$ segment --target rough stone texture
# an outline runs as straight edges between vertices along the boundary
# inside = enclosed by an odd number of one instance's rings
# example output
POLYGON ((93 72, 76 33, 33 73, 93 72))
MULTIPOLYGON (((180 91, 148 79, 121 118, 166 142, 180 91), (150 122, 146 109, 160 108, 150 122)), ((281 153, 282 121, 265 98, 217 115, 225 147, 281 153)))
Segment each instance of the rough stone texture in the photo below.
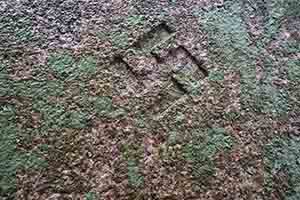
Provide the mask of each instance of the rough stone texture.
MULTIPOLYGON (((85 199, 86 194, 90 192, 96 195, 96 199, 166 199, 202 200, 215 199, 269 199, 264 195, 263 147, 276 131, 282 133, 291 128, 299 136, 299 122, 291 122, 287 128, 286 122, 242 111, 240 103, 240 73, 208 63, 208 50, 207 35, 203 32, 198 14, 210 6, 222 6, 224 2, 212 0, 159 0, 128 1, 116 0, 37 0, 0 1, 0 53, 1 59, 10 61, 10 75, 13 80, 22 81, 31 80, 37 77, 43 80, 57 80, 47 63, 52 53, 71 54, 77 62, 82 57, 91 56, 96 59, 97 72, 82 81, 78 79, 67 81, 63 87, 63 95, 50 97, 49 103, 60 103, 69 110, 76 111, 90 107, 85 104, 89 99, 100 97, 110 98, 113 109, 105 105, 103 109, 112 110, 110 114, 89 111, 87 126, 79 129, 69 127, 56 130, 49 130, 46 135, 40 134, 32 136, 30 144, 19 140, 20 149, 34 150, 39 144, 48 145, 49 149, 42 155, 49 165, 43 170, 19 170, 18 175, 18 188, 16 199, 36 200, 41 199, 55 200, 62 199, 85 199), (228 152, 219 152, 214 159, 216 166, 216 173, 204 182, 194 177, 191 164, 184 157, 184 146, 193 140, 193 132, 214 127, 224 127, 234 141, 233 148, 228 152), (137 163, 138 175, 143 177, 143 185, 133 186, 130 182, 128 163, 131 159, 137 163), (219 81, 211 81, 208 74, 224 70, 224 79, 219 81), (176 145, 170 145, 170 132, 177 132, 176 145), (232 112, 239 113, 239 117, 228 119, 225 115, 232 112)), ((41 127, 43 116, 33 111, 30 99, 16 97, 13 102, 19 108, 19 127, 24 130, 41 127)))

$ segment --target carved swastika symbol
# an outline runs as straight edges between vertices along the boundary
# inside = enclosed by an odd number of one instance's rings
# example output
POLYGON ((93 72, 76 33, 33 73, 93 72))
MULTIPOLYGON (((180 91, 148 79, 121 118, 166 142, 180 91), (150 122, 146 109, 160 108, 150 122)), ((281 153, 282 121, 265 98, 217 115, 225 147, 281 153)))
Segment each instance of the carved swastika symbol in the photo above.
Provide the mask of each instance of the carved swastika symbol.
POLYGON ((178 45, 176 41, 176 33, 164 23, 163 22, 137 40, 134 44, 126 53, 118 58, 120 62, 125 64, 127 69, 139 79, 142 77, 141 86, 145 88, 145 91, 149 91, 153 85, 159 85, 159 91, 156 95, 156 100, 151 109, 153 114, 161 113, 164 112, 177 101, 184 96, 189 94, 198 89, 199 81, 203 79, 208 75, 208 71, 203 67, 203 63, 195 58, 188 49, 183 46, 178 45))

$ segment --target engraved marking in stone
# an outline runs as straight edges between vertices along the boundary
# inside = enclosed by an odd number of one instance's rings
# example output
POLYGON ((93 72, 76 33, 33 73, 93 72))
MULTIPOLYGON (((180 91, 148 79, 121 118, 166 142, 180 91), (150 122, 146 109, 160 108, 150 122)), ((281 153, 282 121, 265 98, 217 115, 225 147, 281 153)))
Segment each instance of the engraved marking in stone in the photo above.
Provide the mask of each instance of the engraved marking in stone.
MULTIPOLYGON (((170 52, 169 58, 167 62, 169 62, 170 65, 172 65, 173 69, 172 69, 175 73, 179 71, 184 70, 189 71, 193 73, 197 73, 200 75, 198 72, 200 69, 200 71, 205 77, 208 76, 208 71, 203 67, 203 63, 201 62, 192 55, 185 47, 181 46, 180 46, 176 49, 172 49, 170 52)), ((205 78, 203 77, 199 77, 199 79, 205 78)))
POLYGON ((116 56, 113 61, 114 65, 118 71, 119 72, 117 77, 113 80, 116 88, 119 92, 119 94, 126 95, 131 95, 137 93, 141 93, 144 89, 144 84, 136 77, 138 77, 132 69, 124 59, 120 56, 116 56))
MULTIPOLYGON (((134 45, 132 50, 127 52, 123 57, 119 56, 114 59, 118 62, 122 63, 126 66, 126 70, 137 80, 137 77, 140 77, 139 66, 140 61, 143 56, 150 55, 158 66, 163 67, 168 67, 158 71, 159 75, 165 77, 160 73, 166 71, 165 75, 167 79, 157 92, 158 97, 154 104, 151 107, 151 112, 155 119, 162 119, 170 110, 187 99, 191 91, 194 91, 195 88, 193 84, 208 76, 208 70, 203 66, 203 62, 199 61, 190 51, 183 46, 178 46, 176 42, 176 33, 168 27, 165 23, 161 23, 153 29, 141 37, 134 45)), ((156 83, 148 84, 148 88, 143 87, 142 92, 136 90, 136 94, 145 95, 149 92, 155 91, 156 83)), ((143 61, 142 66, 146 65, 151 66, 151 63, 147 59, 143 61)), ((162 81, 161 77, 157 82, 162 81)), ((147 70, 145 74, 148 74, 147 70)))
POLYGON ((164 23, 162 23, 156 27, 149 32, 144 35, 140 40, 139 39, 135 45, 135 46, 141 49, 151 49, 156 45, 163 41, 167 40, 171 35, 173 31, 164 23))

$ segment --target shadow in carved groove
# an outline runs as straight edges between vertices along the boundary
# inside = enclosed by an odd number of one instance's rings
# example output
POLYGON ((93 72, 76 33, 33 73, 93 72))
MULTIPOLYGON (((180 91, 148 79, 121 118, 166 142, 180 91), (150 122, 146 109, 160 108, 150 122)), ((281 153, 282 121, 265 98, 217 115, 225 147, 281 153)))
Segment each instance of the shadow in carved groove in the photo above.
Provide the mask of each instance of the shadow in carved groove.
POLYGON ((133 46, 140 49, 150 49, 152 48, 157 44, 167 39, 174 31, 168 26, 164 23, 164 22, 160 24, 147 33, 142 36, 133 46))
MULTIPOLYGON (((182 84, 181 80, 176 77, 179 73, 185 77, 192 76, 193 80, 198 81, 208 76, 209 74, 208 70, 204 66, 204 62, 199 60, 185 47, 181 45, 177 46, 175 38, 176 37, 175 32, 164 23, 161 23, 149 32, 143 35, 132 47, 139 51, 143 53, 149 52, 152 57, 156 59, 158 65, 164 66, 170 66, 169 76, 168 80, 165 84, 160 90, 157 94, 157 98, 152 106, 150 106, 151 113, 155 115, 158 113, 164 113, 172 107, 176 104, 178 100, 182 99, 181 97, 185 96, 190 93, 186 86, 182 84), (174 48, 169 49, 165 49, 165 53, 163 55, 154 53, 152 50, 157 47, 162 45, 163 46, 173 42, 175 44, 174 48)), ((126 71, 136 78, 140 77, 134 70, 134 66, 131 66, 128 62, 129 56, 125 54, 124 56, 119 55, 114 58, 113 63, 120 63, 125 65, 126 71)))
POLYGON ((130 66, 123 58, 122 56, 118 55, 114 57, 112 64, 123 64, 126 68, 127 71, 132 75, 136 77, 140 76, 139 75, 135 73, 135 72, 130 66))
POLYGON ((185 52, 185 53, 192 61, 204 75, 206 78, 209 74, 206 68, 203 67, 204 62, 200 61, 194 56, 183 46, 180 46, 176 49, 175 50, 176 52, 175 53, 181 50, 181 51, 185 52))

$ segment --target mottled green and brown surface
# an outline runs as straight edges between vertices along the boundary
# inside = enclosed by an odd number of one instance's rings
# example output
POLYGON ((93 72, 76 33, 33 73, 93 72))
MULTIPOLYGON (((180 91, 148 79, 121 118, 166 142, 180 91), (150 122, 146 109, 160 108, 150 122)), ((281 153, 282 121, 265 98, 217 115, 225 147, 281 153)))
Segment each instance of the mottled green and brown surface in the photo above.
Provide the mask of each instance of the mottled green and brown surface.
POLYGON ((0 199, 39 200, 83 199, 88 200, 234 200, 300 200, 300 3, 296 0, 238 0, 184 0, 28 0, 12 1, 0 0, 0 199))

